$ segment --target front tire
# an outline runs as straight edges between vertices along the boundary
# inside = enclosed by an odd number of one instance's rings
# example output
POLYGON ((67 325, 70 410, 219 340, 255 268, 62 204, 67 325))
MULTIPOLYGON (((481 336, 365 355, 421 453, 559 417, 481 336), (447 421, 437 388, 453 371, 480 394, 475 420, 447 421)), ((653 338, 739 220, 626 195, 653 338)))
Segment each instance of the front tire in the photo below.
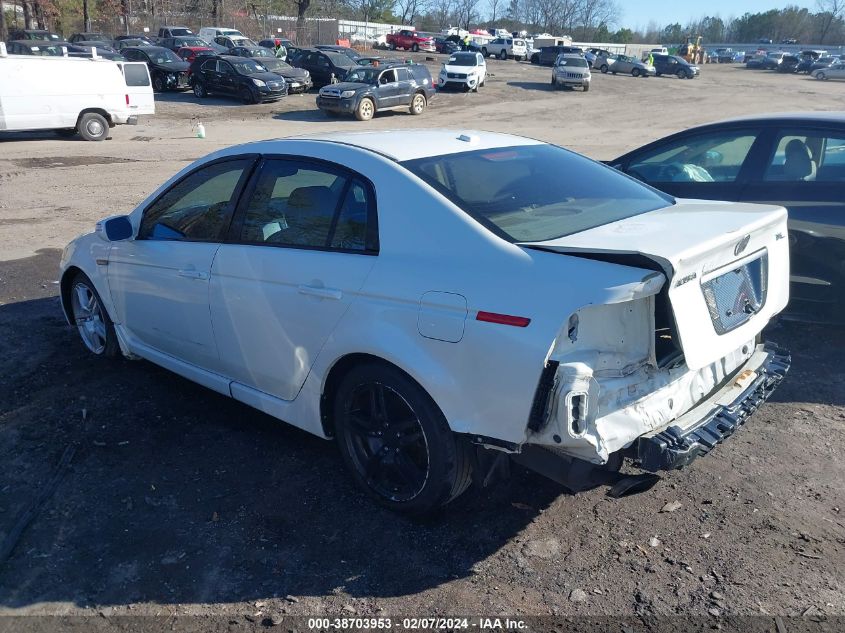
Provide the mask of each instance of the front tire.
POLYGON ((507 60, 508 56, 507 51, 503 49, 500 51, 499 58, 504 61, 507 60))
POLYGON ((452 433, 442 413, 424 390, 406 375, 394 367, 378 364, 366 364, 352 369, 342 380, 337 391, 334 404, 335 429, 342 457, 357 483, 370 497, 391 510, 413 515, 422 515, 436 510, 464 492, 471 481, 470 448, 452 433))
POLYGON ((107 138, 109 131, 109 124, 105 117, 97 113, 86 113, 81 118, 77 128, 80 135, 87 141, 102 141, 107 138))
POLYGON ((157 73, 155 73, 152 78, 152 86, 154 91, 159 93, 165 91, 165 84, 163 79, 161 75, 157 73))
POLYGON ((244 87, 241 91, 240 95, 241 99, 244 104, 249 105, 256 103, 256 99, 254 94, 248 87, 244 87))
POLYGON ((411 51, 416 53, 417 52, 419 51, 419 47, 416 43, 412 45, 411 50, 411 51))
POLYGON ((371 98, 366 97, 361 100, 356 108, 355 113, 356 118, 360 121, 368 121, 373 118, 375 111, 374 103, 371 98))
POLYGON ((633 68, 631 72, 632 76, 635 78, 639 77, 640 75, 640 70, 637 68, 633 68))
POLYGON ((114 326, 108 314, 103 306, 102 301, 92 282, 85 274, 80 272, 72 280, 70 290, 70 311, 72 320, 76 326, 83 343, 90 352, 99 357, 112 358, 118 356, 120 350, 114 326))
POLYGON ((678 79, 684 79, 686 76, 686 72, 683 70, 679 70, 676 75, 677 75, 678 79))

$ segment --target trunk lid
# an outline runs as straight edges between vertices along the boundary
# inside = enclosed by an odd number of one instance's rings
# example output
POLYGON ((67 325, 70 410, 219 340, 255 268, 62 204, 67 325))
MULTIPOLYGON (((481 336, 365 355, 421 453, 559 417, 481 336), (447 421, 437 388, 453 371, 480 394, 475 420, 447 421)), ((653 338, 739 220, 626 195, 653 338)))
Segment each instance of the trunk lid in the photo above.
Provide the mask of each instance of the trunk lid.
POLYGON ((669 280, 666 287, 681 348, 689 369, 699 369, 718 360, 754 338, 787 303, 789 286, 789 259, 785 209, 781 207, 694 200, 678 200, 675 205, 618 221, 557 239, 522 245, 565 253, 642 255, 658 263, 669 280))

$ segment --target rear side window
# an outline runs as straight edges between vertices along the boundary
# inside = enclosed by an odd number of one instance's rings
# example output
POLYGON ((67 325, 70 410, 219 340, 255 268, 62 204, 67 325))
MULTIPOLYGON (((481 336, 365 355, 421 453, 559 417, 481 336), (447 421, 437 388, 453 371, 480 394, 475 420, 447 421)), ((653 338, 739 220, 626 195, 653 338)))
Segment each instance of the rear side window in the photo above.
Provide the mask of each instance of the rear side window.
POLYGON ((369 187, 361 180, 325 164, 299 160, 269 159, 263 165, 243 215, 237 239, 241 243, 355 251, 375 250, 368 236, 374 209, 369 187))
POLYGON ((123 67, 126 85, 130 87, 149 86, 150 82, 149 74, 145 65, 135 64, 125 64, 123 67))
POLYGON ((600 164, 556 146, 542 144, 481 150, 405 161, 402 165, 440 192, 484 226, 503 238, 516 242, 538 242, 565 236, 673 204, 673 199, 600 164))
POLYGON ((774 153, 770 160, 764 179, 768 181, 795 182, 802 181, 813 182, 845 182, 845 132, 812 130, 792 130, 784 133, 780 136, 774 153))

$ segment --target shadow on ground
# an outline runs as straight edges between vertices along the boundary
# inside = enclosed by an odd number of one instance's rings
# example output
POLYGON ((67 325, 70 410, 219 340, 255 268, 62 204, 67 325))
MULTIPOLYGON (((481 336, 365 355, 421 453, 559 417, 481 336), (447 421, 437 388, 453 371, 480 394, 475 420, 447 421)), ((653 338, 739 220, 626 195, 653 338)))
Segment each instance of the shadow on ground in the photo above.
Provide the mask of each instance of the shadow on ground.
MULTIPOLYGON (((559 486, 522 470, 492 492, 471 494, 430 522, 414 522, 377 508, 352 485, 334 446, 145 362, 103 361, 90 357, 62 317, 52 284, 59 252, 46 250, 29 259, 3 263, 0 318, 0 544, 16 520, 46 484, 67 446, 76 450, 66 476, 21 537, 7 562, 0 562, 0 606, 21 607, 44 602, 68 602, 78 605, 122 605, 143 601, 167 604, 244 601, 284 596, 327 596, 341 591, 356 597, 405 596, 474 574, 473 569, 516 536, 563 491, 559 486)), ((770 337, 793 349, 795 366, 775 399, 843 405, 845 398, 839 354, 845 339, 842 331, 785 324, 774 327, 770 337)))

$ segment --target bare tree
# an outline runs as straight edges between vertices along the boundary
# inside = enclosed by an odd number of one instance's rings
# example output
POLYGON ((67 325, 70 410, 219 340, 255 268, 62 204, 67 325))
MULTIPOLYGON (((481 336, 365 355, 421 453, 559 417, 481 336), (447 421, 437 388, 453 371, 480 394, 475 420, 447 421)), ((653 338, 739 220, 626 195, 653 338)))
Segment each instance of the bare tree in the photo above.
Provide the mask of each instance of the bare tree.
POLYGON ((819 12, 823 14, 819 43, 823 44, 826 37, 831 27, 835 21, 843 17, 845 13, 845 0, 817 0, 817 5, 819 12))
POLYGON ((398 0, 395 7, 398 12, 397 14, 401 19, 401 23, 405 25, 410 25, 414 23, 418 15, 426 11, 429 4, 427 0, 398 0))
POLYGON ((497 20, 500 7, 502 3, 501 0, 490 0, 489 4, 491 15, 491 21, 494 25, 497 20))
POLYGON ((456 11, 456 17, 459 25, 468 31, 470 25, 475 18, 477 5, 479 0, 457 0, 456 11))
POLYGON ((434 0, 434 4, 432 6, 434 17, 439 29, 442 29, 450 25, 450 20, 453 14, 455 7, 454 0, 434 0))

